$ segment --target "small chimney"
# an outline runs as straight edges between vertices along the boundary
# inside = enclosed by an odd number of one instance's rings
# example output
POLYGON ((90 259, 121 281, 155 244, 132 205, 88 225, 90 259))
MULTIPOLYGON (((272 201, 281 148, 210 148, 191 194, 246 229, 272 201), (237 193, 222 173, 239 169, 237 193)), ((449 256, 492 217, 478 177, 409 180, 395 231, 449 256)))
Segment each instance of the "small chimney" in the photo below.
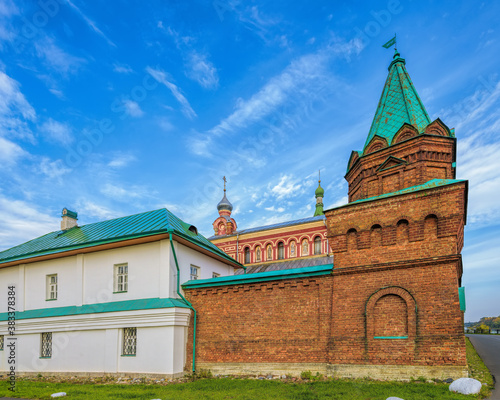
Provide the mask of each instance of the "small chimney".
POLYGON ((65 231, 77 226, 77 212, 71 211, 66 208, 63 208, 62 213, 61 230, 65 231))

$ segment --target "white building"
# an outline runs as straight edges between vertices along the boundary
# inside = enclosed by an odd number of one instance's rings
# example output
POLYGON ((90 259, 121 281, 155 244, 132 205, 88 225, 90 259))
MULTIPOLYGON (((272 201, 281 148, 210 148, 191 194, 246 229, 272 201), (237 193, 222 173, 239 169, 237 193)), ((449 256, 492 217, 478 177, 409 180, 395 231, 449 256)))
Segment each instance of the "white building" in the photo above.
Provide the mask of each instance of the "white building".
POLYGON ((165 209, 157 210, 77 227, 76 214, 64 208, 61 229, 7 250, 0 252, 0 369, 2 373, 9 370, 10 340, 8 311, 15 309, 15 359, 16 373, 121 374, 159 374, 172 377, 182 375, 186 360, 187 330, 193 310, 179 291, 179 284, 192 279, 202 279, 233 274, 233 270, 241 266, 198 233, 195 227, 185 223, 165 209))

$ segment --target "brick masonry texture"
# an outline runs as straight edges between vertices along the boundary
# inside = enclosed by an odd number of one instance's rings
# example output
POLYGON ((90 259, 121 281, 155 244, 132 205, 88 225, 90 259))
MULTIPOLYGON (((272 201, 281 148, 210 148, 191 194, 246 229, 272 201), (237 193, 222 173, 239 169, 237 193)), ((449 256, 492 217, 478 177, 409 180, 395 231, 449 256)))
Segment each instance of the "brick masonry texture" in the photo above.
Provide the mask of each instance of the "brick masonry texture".
MULTIPOLYGON (((465 342, 458 290, 461 284, 463 233, 466 220, 467 182, 461 181, 416 192, 401 194, 359 203, 353 201, 421 184, 435 178, 454 179, 455 141, 439 119, 427 127, 425 135, 416 136, 415 129, 404 125, 395 138, 395 144, 385 148, 374 142, 369 148, 370 153, 351 160, 351 168, 346 177, 349 184, 349 205, 325 211, 329 249, 334 257, 334 269, 330 275, 219 287, 186 290, 186 295, 198 313, 196 361, 203 365, 239 365, 238 370, 256 369, 258 365, 295 365, 295 370, 305 363, 323 366, 334 376, 359 376, 366 371, 375 371, 376 376, 410 378, 416 371, 429 378, 452 374, 455 378, 466 374, 465 342), (387 366, 387 374, 377 366, 387 366)), ((188 340, 188 355, 192 354, 192 341, 188 340)), ((190 338, 194 334, 190 324, 190 338)))

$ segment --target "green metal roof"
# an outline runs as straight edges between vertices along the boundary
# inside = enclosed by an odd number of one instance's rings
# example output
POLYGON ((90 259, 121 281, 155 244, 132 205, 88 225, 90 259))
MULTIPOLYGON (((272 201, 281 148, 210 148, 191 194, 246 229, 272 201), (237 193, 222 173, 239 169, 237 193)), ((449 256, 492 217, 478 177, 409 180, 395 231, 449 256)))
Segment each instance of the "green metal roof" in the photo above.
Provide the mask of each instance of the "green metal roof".
POLYGON ((419 191, 431 189, 437 187, 445 186, 463 182, 467 182, 467 180, 445 179, 433 179, 423 184, 414 186, 402 189, 398 191, 384 194, 354 201, 344 205, 326 210, 324 212, 336 209, 350 206, 365 202, 368 202, 390 197, 407 194, 419 191))
POLYGON ((168 210, 164 208, 156 210, 100 222, 74 227, 65 231, 58 231, 52 232, 22 244, 0 252, 0 264, 45 255, 53 254, 104 244, 116 242, 159 234, 168 233, 175 234, 215 254, 224 258, 234 264, 241 265, 222 251, 203 236, 191 225, 184 222, 168 210))
POLYGON ((200 280, 190 280, 182 285, 183 289, 189 289, 205 287, 209 287, 233 285, 260 282, 307 277, 330 274, 333 269, 333 264, 317 266, 274 271, 240 275, 236 275, 200 280))
POLYGON ((405 67, 405 60, 396 52, 393 60, 389 67, 389 73, 383 89, 382 94, 364 147, 364 151, 375 135, 386 139, 389 146, 394 136, 405 122, 415 127, 419 133, 424 132, 425 128, 431 121, 405 67))
MULTIPOLYGON (((150 298, 146 299, 141 299, 91 304, 79 306, 71 306, 29 310, 20 312, 16 311, 16 320, 27 319, 65 316, 89 314, 124 311, 129 311, 150 309, 171 308, 177 307, 182 308, 189 308, 189 306, 180 299, 170 298, 150 298)), ((0 313, 0 321, 8 321, 8 312, 0 313)))

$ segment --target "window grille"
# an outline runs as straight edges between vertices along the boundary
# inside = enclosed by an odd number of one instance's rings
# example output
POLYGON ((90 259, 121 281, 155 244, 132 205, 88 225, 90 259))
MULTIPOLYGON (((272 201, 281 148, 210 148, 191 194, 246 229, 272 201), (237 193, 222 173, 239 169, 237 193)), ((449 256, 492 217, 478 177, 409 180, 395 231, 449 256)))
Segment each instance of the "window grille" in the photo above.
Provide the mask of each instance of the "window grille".
POLYGON ((190 267, 190 280, 197 280, 199 276, 199 267, 192 265, 190 267))
POLYGON ((137 339, 137 328, 124 328, 123 331, 123 344, 122 355, 136 355, 137 339))
POLYGON ((47 275, 47 292, 46 299, 49 300, 56 300, 57 298, 57 292, 58 288, 57 281, 57 274, 52 274, 54 275, 47 275))
POLYGON ((128 290, 128 264, 118 264, 120 265, 115 265, 115 292, 127 292, 128 290))
POLYGON ((41 357, 48 358, 52 357, 52 335, 51 331, 46 333, 42 333, 41 336, 41 357))
POLYGON ((0 335, 0 351, 3 350, 4 350, 4 336, 2 335, 0 335))

